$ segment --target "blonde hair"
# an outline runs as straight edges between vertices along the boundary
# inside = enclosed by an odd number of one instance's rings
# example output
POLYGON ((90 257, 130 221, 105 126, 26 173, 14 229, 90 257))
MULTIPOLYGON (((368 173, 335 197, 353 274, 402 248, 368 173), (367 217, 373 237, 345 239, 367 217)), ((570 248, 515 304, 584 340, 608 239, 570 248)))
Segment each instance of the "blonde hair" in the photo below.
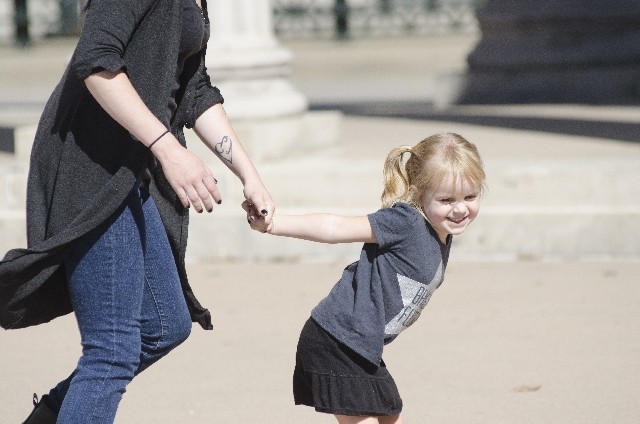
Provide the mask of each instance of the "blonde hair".
POLYGON ((383 171, 384 177, 384 189, 381 197, 382 207, 390 207, 399 200, 416 205, 420 204, 421 198, 415 198, 416 195, 422 196, 423 193, 433 193, 447 176, 452 176, 455 185, 461 180, 466 181, 476 187, 481 195, 485 188, 485 181, 486 177, 481 159, 476 146, 458 134, 452 133, 443 133, 433 135, 421 141, 414 146, 401 146, 393 149, 386 158, 383 171), (409 157, 404 160, 405 154, 409 157))

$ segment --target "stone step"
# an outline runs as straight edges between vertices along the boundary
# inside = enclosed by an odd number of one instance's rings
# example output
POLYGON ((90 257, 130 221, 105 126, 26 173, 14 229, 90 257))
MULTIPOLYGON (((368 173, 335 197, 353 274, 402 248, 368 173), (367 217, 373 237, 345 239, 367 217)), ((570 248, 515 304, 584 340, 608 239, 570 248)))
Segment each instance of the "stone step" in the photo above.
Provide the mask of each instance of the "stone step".
MULTIPOLYGON (((483 207, 479 216, 464 234, 455 238, 452 259, 465 260, 636 260, 640 259, 640 217, 640 207, 607 207, 582 209, 547 207, 516 207, 506 208, 483 207)), ((187 259, 191 263, 223 260, 246 261, 351 261, 357 258, 361 245, 356 243, 330 245, 266 235, 250 230, 243 211, 233 205, 218 207, 212 214, 192 214, 187 259)), ((0 252, 26 245, 24 211, 0 212, 0 252)), ((357 208, 343 208, 319 209, 278 207, 279 213, 306 213, 322 211, 346 215, 366 214, 372 210, 357 208)))
POLYGON ((15 160, 5 153, 0 155, 0 211, 23 210, 25 205, 27 173, 27 167, 15 160))
MULTIPOLYGON (((634 146, 586 141, 582 139, 538 136, 494 129, 486 129, 462 128, 482 143, 489 186, 478 220, 456 241, 455 256, 468 259, 523 259, 640 258, 640 208, 640 155, 634 146), (530 137, 518 149, 535 143, 537 155, 532 156, 531 152, 508 151, 518 137, 530 137), (496 134, 504 141, 495 145, 496 134)), ((281 213, 333 212, 340 214, 365 214, 378 209, 382 180, 382 160, 390 145, 398 144, 392 135, 405 140, 417 140, 416 134, 436 132, 424 123, 386 122, 377 127, 380 121, 357 121, 355 127, 347 129, 339 144, 322 140, 321 122, 335 122, 335 117, 324 116, 305 131, 315 133, 312 147, 280 148, 277 157, 270 157, 267 146, 259 146, 263 127, 239 127, 250 149, 261 148, 256 163, 281 213), (368 129, 370 139, 358 139, 363 128, 368 129), (370 134, 378 135, 385 143, 380 142, 370 134)), ((303 261, 355 258, 360 247, 355 245, 328 245, 270 237, 250 231, 239 206, 243 199, 241 184, 217 160, 210 163, 215 172, 224 203, 212 214, 193 214, 188 256, 190 261, 231 259, 236 260, 303 261)), ((0 252, 25 245, 24 230, 24 200, 29 147, 35 127, 19 128, 15 155, 0 154, 0 252)), ((333 127, 331 138, 337 134, 333 127)))
MULTIPOLYGON (((294 128, 294 135, 301 137, 303 146, 296 146, 296 140, 290 136, 280 144, 274 143, 275 136, 264 133, 287 129, 287 123, 247 125, 236 125, 241 138, 254 157, 262 177, 279 204, 287 206, 318 205, 336 206, 357 205, 372 207, 378 205, 382 187, 382 159, 388 150, 375 145, 371 146, 376 153, 363 154, 357 151, 344 153, 349 147, 342 144, 363 145, 361 140, 340 140, 340 116, 330 112, 313 112, 294 128), (272 146, 271 154, 267 146, 272 146)), ((491 158, 485 161, 489 189, 483 202, 487 206, 511 205, 552 206, 568 206, 572 205, 595 206, 602 204, 640 205, 640 154, 626 155, 626 151, 621 151, 613 156, 606 155, 539 157, 515 156, 491 158)), ((15 154, 0 153, 0 209, 23 208, 29 153, 35 130, 35 124, 15 127, 15 154)), ((237 184, 235 178, 197 141, 192 133, 188 133, 188 141, 191 149, 204 158, 210 158, 209 164, 214 171, 223 191, 234 202, 243 200, 231 197, 237 190, 223 188, 237 184)))
POLYGON ((0 260, 8 250, 15 248, 22 248, 26 246, 26 218, 24 208, 21 210, 14 210, 10 211, 4 210, 0 210, 0 260))
MULTIPOLYGON (((577 210, 570 208, 542 207, 538 208, 525 207, 499 208, 487 207, 481 209, 481 213, 464 234, 455 238, 452 259, 471 260, 582 260, 590 259, 607 260, 640 260, 640 223, 640 207, 606 207, 577 210)), ((230 211, 222 208, 211 214, 192 214, 187 259, 192 262, 204 262, 218 259, 244 261, 352 261, 357 259, 361 245, 356 243, 331 245, 271 236, 251 231, 241 210, 230 211)), ((347 215, 365 214, 372 211, 358 208, 332 208, 324 211, 347 215)), ((279 207, 280 213, 308 213, 319 209, 279 207)))
MULTIPOLYGON (((587 161, 558 160, 541 162, 525 161, 502 163, 489 162, 486 166, 489 188, 482 203, 487 206, 570 206, 581 207, 602 205, 640 205, 640 159, 594 159, 587 161)), ((325 158, 302 158, 301 160, 259 164, 261 175, 278 203, 285 206, 324 205, 330 206, 359 205, 374 207, 378 204, 382 188, 382 174, 379 161, 367 160, 355 162, 345 159, 325 158)), ((25 203, 27 166, 17 161, 9 161, 4 153, 0 158, 0 210, 22 209, 25 203)), ((234 176, 219 168, 219 164, 213 164, 223 195, 232 199, 237 190, 233 188, 237 183, 234 176)), ((243 200, 238 197, 234 202, 243 200)))
MULTIPOLYGON (((595 158, 588 160, 547 160, 543 161, 527 160, 491 161, 486 162, 488 190, 483 200, 486 206, 514 205, 545 206, 596 206, 601 204, 640 205, 640 159, 633 158, 625 159, 595 158)), ((281 205, 365 205, 378 204, 382 189, 382 168, 379 160, 354 161, 346 159, 324 158, 304 158, 287 164, 263 164, 260 168, 262 177, 268 187, 274 187, 274 196, 281 205)))

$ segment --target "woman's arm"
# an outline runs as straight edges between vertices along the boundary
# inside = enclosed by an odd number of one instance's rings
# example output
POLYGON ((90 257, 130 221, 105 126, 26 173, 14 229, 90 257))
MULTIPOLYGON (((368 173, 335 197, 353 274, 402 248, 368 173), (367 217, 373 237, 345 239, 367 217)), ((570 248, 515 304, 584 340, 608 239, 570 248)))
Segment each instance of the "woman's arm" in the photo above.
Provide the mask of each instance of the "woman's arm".
POLYGON ((232 127, 221 104, 215 104, 206 110, 195 122, 194 130, 198 136, 205 144, 240 180, 244 187, 243 193, 247 202, 253 205, 267 223, 271 222, 275 207, 272 199, 249 156, 232 127))
POLYGON ((319 213, 303 215, 275 215, 269 224, 256 213, 249 202, 244 202, 243 207, 247 213, 247 218, 252 229, 274 235, 307 240, 316 242, 332 244, 356 242, 378 243, 367 216, 344 216, 327 213, 319 213))
MULTIPOLYGON (((103 71, 88 76, 85 80, 86 86, 96 100, 108 114, 147 147, 168 130, 146 106, 135 90, 126 74, 121 71, 115 72, 103 71)), ((161 137, 152 147, 152 152, 158 160, 168 181, 186 208, 191 203, 198 212, 202 212, 203 208, 210 212, 213 210, 212 198, 216 203, 221 203, 221 197, 216 185, 214 176, 209 168, 196 156, 183 147, 170 132, 161 137)))

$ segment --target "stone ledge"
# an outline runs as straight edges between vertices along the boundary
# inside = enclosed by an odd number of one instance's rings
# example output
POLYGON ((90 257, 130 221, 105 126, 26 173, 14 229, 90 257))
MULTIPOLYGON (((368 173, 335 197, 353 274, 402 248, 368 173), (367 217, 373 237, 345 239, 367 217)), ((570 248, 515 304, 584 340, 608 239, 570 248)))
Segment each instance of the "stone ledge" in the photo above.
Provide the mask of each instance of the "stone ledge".
MULTIPOLYGON (((640 233, 640 207, 618 208, 599 207, 576 211, 570 209, 513 207, 509 208, 484 208, 477 219, 464 234, 454 239, 452 258, 459 260, 583 260, 591 259, 608 260, 640 260, 640 238, 634 236, 640 233)), ((225 210, 221 207, 211 214, 192 214, 187 259, 191 263, 203 263, 222 260, 282 262, 352 261, 357 259, 362 244, 356 243, 331 245, 266 235, 250 230, 242 210, 225 210)), ((13 248, 26 246, 24 211, 0 211, 0 255, 13 248)), ((366 214, 372 210, 349 208, 329 208, 322 211, 346 215, 366 214)), ((279 208, 280 213, 310 213, 314 209, 279 208)))
MULTIPOLYGON (((622 210, 618 208, 597 208, 587 211, 556 210, 552 207, 530 209, 523 207, 504 211, 499 208, 486 208, 463 235, 455 238, 452 256, 458 259, 481 260, 513 260, 524 259, 557 260, 607 259, 612 260, 640 259, 640 238, 632 236, 640 233, 640 206, 622 210)), ((205 262, 213 260, 266 261, 293 261, 356 260, 361 246, 359 243, 330 245, 266 235, 250 230, 242 211, 232 212, 219 210, 210 215, 192 215, 187 259, 191 262, 205 262)), ((323 211, 347 215, 366 214, 371 210, 343 208, 332 208, 323 211)), ((308 213, 310 209, 295 209, 279 208, 280 213, 308 213)))

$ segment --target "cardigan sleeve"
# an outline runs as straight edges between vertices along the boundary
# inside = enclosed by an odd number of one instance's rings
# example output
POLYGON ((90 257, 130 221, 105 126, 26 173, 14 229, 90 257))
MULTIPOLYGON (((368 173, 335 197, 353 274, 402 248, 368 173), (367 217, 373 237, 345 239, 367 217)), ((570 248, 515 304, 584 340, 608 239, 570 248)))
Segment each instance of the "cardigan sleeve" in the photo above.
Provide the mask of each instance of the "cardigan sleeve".
POLYGON ((76 78, 83 80, 90 75, 105 70, 113 72, 126 68, 123 58, 126 48, 133 33, 141 24, 146 14, 157 0, 91 0, 90 5, 87 11, 84 25, 71 64, 71 71, 76 78))
POLYGON ((205 62, 206 46, 201 52, 201 58, 199 68, 196 77, 196 81, 194 89, 193 107, 191 119, 186 124, 186 128, 191 128, 195 125, 195 121, 208 109, 214 105, 224 103, 224 99, 219 89, 211 84, 211 80, 207 72, 205 62))

